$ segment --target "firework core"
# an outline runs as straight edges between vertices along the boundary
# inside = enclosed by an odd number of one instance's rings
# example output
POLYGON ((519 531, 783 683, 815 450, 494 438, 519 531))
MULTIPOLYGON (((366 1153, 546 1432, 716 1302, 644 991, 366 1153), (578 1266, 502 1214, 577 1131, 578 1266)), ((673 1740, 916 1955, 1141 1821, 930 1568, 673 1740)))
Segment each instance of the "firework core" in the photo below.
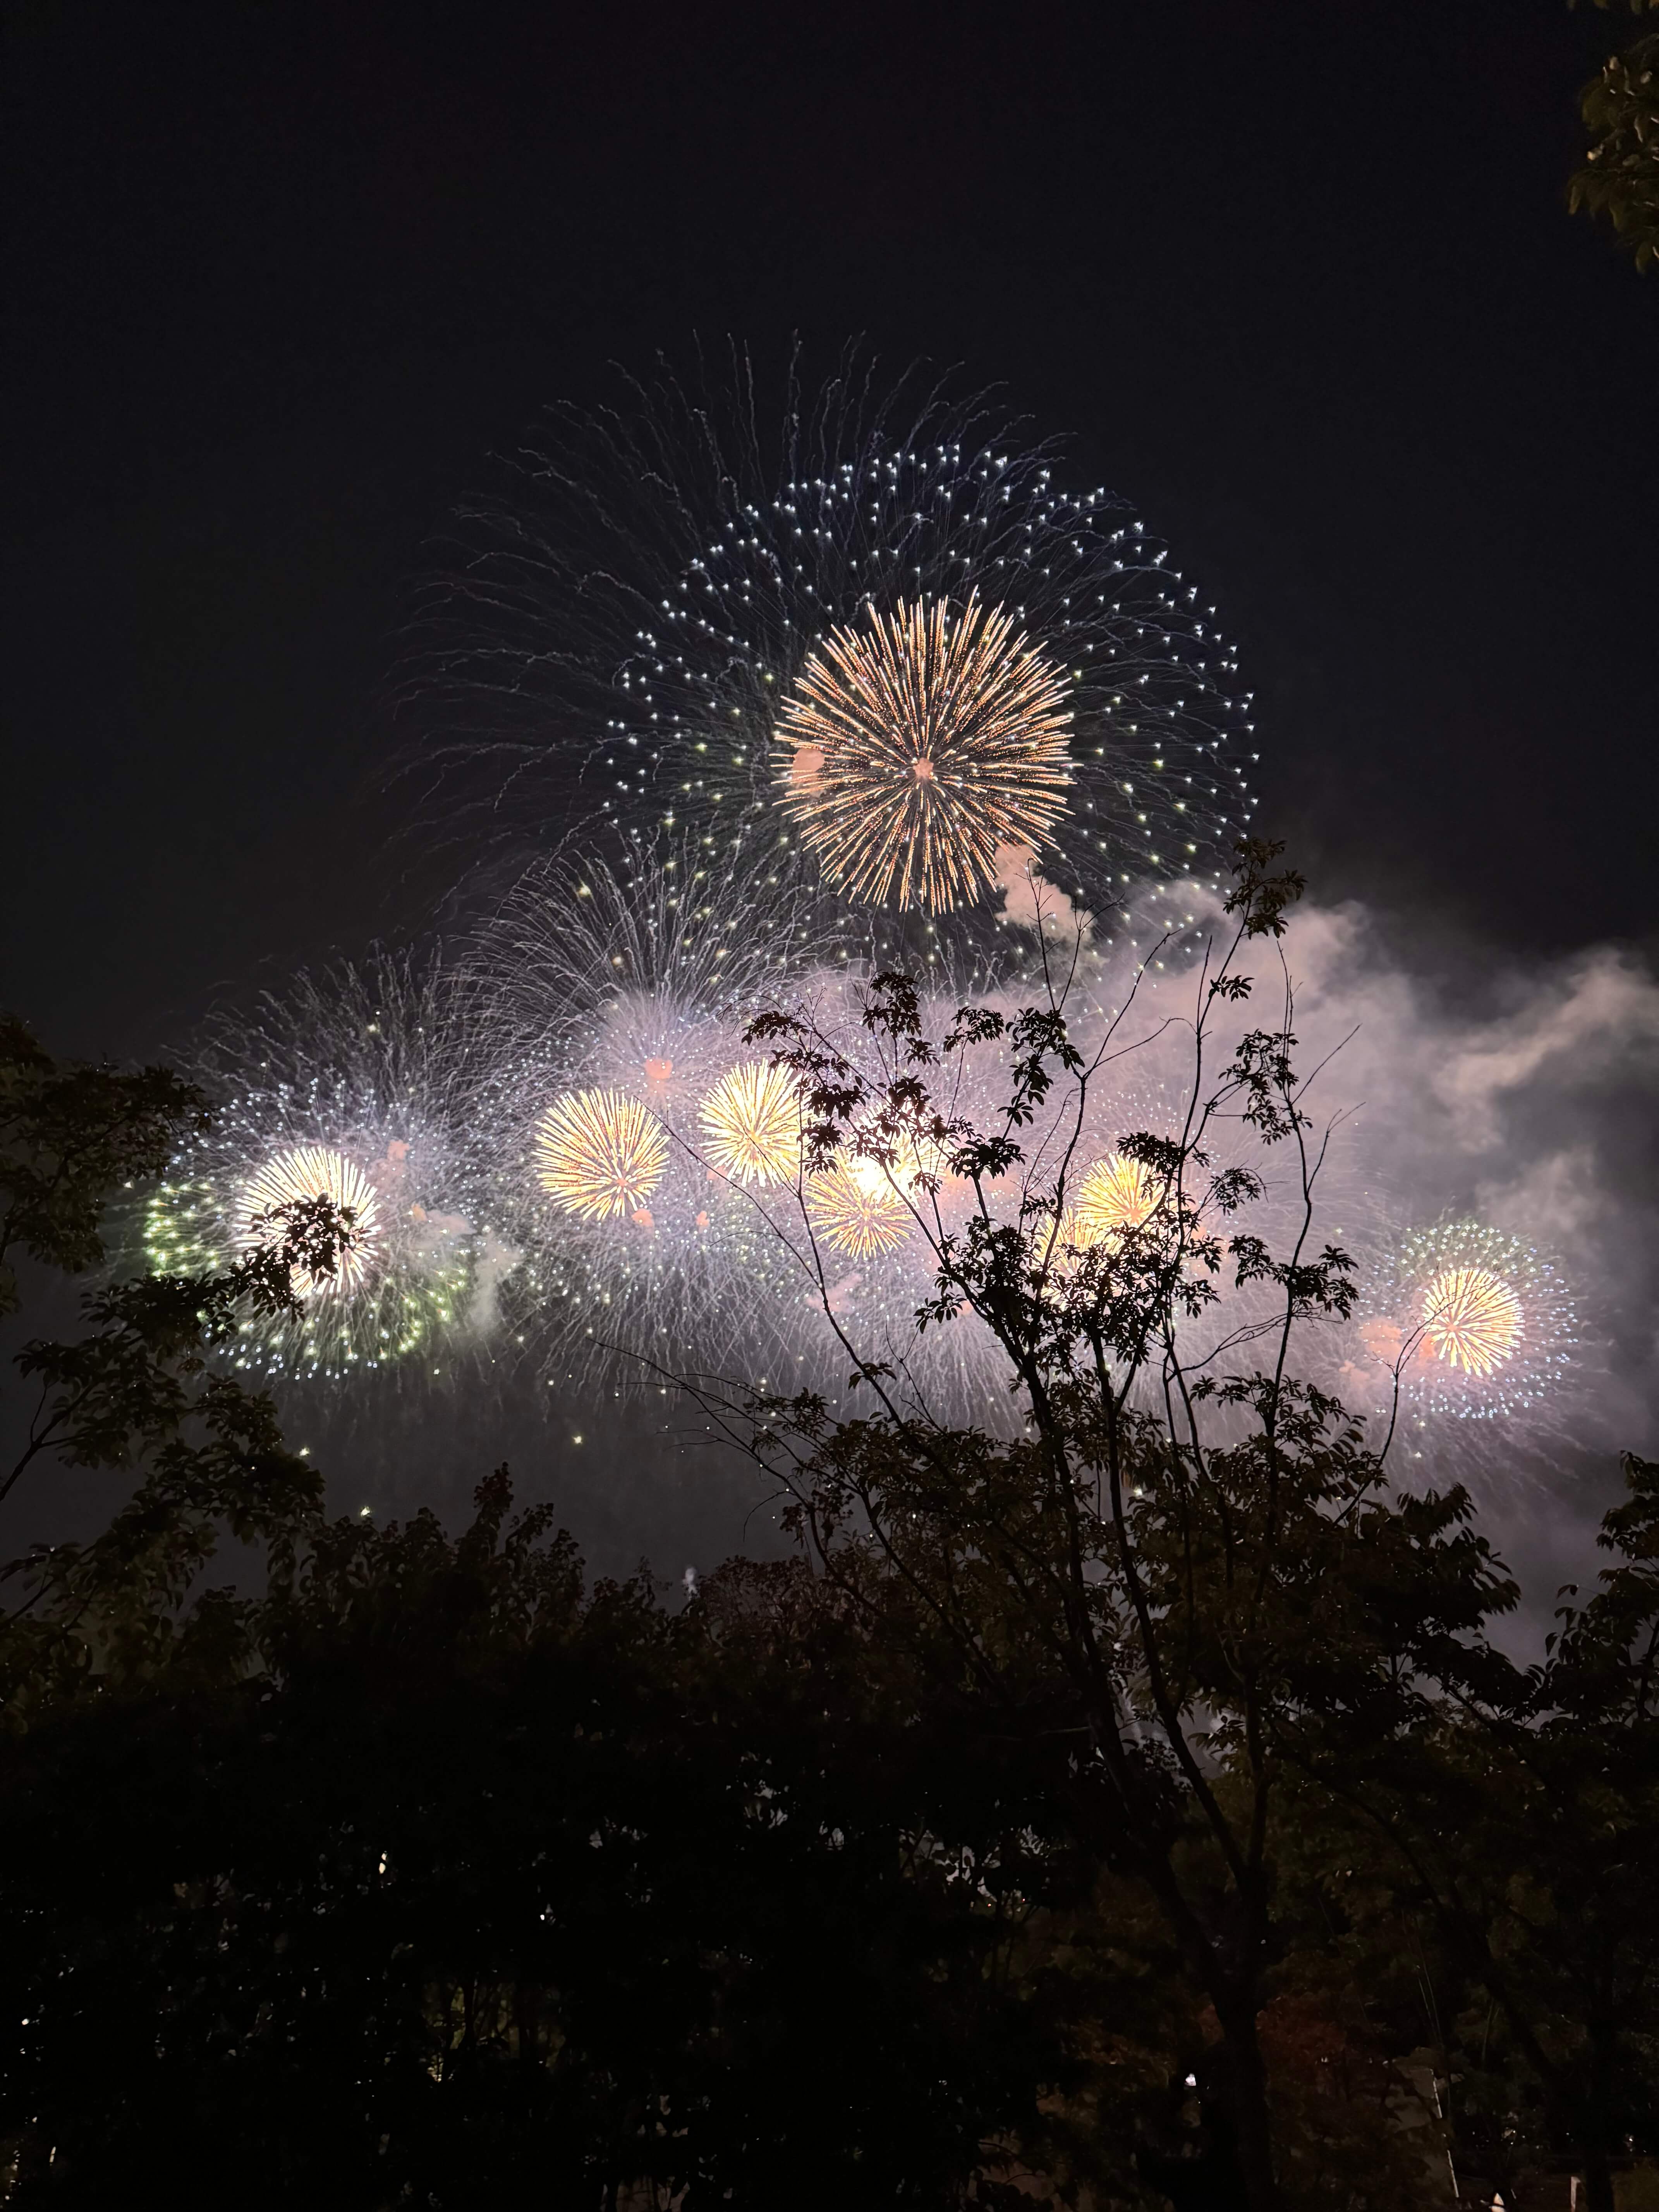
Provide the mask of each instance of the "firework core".
POLYGON ((946 912, 976 902, 997 886, 1000 848, 1042 849, 1067 804, 1069 717, 1064 675, 1028 644, 1007 611, 983 609, 974 596, 956 616, 940 601, 900 602, 889 617, 872 609, 864 626, 834 629, 808 659, 778 724, 778 741, 787 751, 779 800, 828 877, 860 902, 946 912))
POLYGON ((1480 1378, 1488 1376, 1516 1351, 1522 1334, 1522 1305, 1513 1288, 1488 1268, 1466 1267, 1445 1270, 1432 1281, 1424 1293, 1421 1328, 1423 1353, 1480 1378))
POLYGON ((590 1220, 647 1215, 645 1202, 660 1180, 667 1161, 668 1139, 659 1121, 639 1103, 614 1090, 590 1090, 559 1097, 544 1113, 533 1139, 536 1164, 541 1182, 563 1210, 590 1220))

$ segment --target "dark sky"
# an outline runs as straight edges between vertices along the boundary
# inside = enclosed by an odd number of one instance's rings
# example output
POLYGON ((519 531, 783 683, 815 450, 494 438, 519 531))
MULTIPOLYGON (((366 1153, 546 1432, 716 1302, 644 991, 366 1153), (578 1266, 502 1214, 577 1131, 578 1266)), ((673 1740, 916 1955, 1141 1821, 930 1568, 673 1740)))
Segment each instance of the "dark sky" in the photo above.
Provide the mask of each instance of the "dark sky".
POLYGON ((1129 495, 1224 610, 1261 702, 1265 807, 1328 896, 1359 890, 1516 949, 1559 947, 1651 928, 1659 686, 1659 285, 1562 203, 1578 142, 1574 93, 1629 21, 1553 0, 1095 0, 1072 6, 815 8, 167 4, 9 9, 6 692, 11 735, 4 993, 65 1049, 143 1052, 180 1031, 217 984, 421 921, 382 854, 398 812, 378 783, 390 740, 374 703, 398 588, 448 504, 549 396, 599 397, 607 366, 732 332, 775 360, 795 330, 822 359, 857 331, 896 368, 920 355, 1005 386, 1040 429, 1075 433, 1078 476, 1129 495))

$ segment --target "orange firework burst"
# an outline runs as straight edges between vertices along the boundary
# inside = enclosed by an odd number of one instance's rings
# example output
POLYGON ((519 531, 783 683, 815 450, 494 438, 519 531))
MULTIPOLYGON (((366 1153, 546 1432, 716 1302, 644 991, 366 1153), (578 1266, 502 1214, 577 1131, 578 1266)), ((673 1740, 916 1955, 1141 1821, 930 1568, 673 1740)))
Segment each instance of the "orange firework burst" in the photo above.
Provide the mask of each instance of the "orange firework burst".
POLYGON ((878 1170, 857 1162, 852 1168, 842 1164, 812 1176, 807 1188, 807 1214, 813 1232, 850 1257, 866 1260, 892 1251, 905 1240, 912 1224, 905 1205, 878 1170))
POLYGON ((858 901, 945 912, 981 897, 998 883, 1000 851, 1041 851, 1066 804, 1068 716, 1064 677, 1016 631, 1011 614, 983 610, 974 596, 953 619, 942 601, 900 604, 890 617, 871 610, 866 628, 833 629, 808 660, 778 722, 777 738, 790 752, 781 801, 827 876, 858 901))
POLYGON ((700 1112, 708 1158, 716 1172, 741 1183, 773 1184, 794 1178, 800 1154, 801 1105, 798 1084, 788 1070, 757 1061, 741 1064, 725 1074, 703 1099, 700 1112))
POLYGON ((1079 1249, 1086 1249, 1144 1223, 1156 1207, 1161 1195, 1161 1184, 1143 1164, 1115 1152, 1088 1169, 1078 1189, 1071 1239, 1079 1249))
POLYGON ((342 1152, 322 1146, 300 1146, 276 1153, 254 1174, 240 1193, 234 1215, 236 1241, 245 1251, 272 1247, 281 1243, 285 1225, 278 1210, 304 1200, 325 1196, 349 1220, 337 1249, 334 1272, 313 1274, 299 1267, 292 1271, 293 1288, 301 1297, 349 1292, 359 1287, 374 1267, 384 1239, 379 1198, 364 1172, 342 1152))
POLYGON ((667 1160, 668 1139, 660 1123, 641 1104, 615 1090, 591 1090, 562 1097, 545 1110, 535 1133, 534 1149, 538 1178, 562 1210, 592 1220, 639 1216, 661 1177, 667 1160))
POLYGON ((1522 1316, 1521 1302, 1513 1287, 1489 1269, 1478 1267, 1458 1267, 1443 1272, 1428 1286, 1423 1296, 1421 1346, 1423 1353, 1478 1377, 1486 1377, 1511 1356, 1521 1340, 1522 1316))

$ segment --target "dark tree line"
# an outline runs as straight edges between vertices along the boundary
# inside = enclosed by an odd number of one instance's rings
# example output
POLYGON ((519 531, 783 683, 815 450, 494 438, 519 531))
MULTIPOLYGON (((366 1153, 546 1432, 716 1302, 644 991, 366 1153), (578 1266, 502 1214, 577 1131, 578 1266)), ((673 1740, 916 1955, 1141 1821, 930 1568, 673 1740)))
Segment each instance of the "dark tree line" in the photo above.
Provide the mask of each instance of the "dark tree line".
MULTIPOLYGON (((290 1269, 325 1270, 344 1224, 315 1207, 277 1225, 269 1252, 222 1274, 94 1290, 78 1342, 24 1347, 32 1414, 18 1480, 47 1481, 57 1461, 109 1469, 111 1510, 98 1537, 25 1556, 7 1577, 0 1832, 8 1939, 0 1954, 0 2129, 13 2202, 100 2206, 140 2196, 247 2205, 1020 2205, 1364 2208, 1559 2202, 1572 2172, 1599 2212, 1659 2137, 1659 1468, 1631 1460, 1595 1592, 1567 1595, 1545 1657, 1518 1667, 1486 1634, 1517 1596, 1459 1492, 1405 1493, 1339 1405, 1293 1379, 1296 1328, 1346 1310, 1346 1259, 1311 1235, 1318 1158, 1285 1011, 1249 1028, 1243 957, 1268 950, 1299 886, 1261 846, 1242 852, 1231 943, 1203 980, 1193 1113, 1182 1133, 1126 1136, 1160 1194, 1146 1221, 1088 1249, 1070 1242, 1066 1167, 1024 1160, 1032 1115, 1097 1077, 1054 994, 994 1036, 982 1009, 932 1036, 902 976, 872 991, 864 1056, 780 1018, 767 1027, 809 1097, 808 1156, 876 1160, 933 1241, 940 1288, 930 1328, 966 1304, 1000 1344, 1027 1418, 1006 1434, 938 1425, 905 1375, 848 1346, 864 1410, 696 1387, 787 1492, 799 1555, 781 1565, 733 1562, 673 1604, 647 1576, 593 1585, 546 1507, 515 1512, 505 1469, 483 1481, 469 1528, 326 1521, 314 1471, 283 1449, 270 1403, 220 1375, 211 1354, 247 1307, 291 1302, 290 1269), (1249 1170, 1210 1160, 1223 1112, 1299 1164, 1307 1219, 1282 1255, 1250 1234, 1249 1170), (1009 1059, 1008 1111, 972 1127, 946 1111, 951 1059, 990 1041, 1009 1059), (1188 1364, 1209 1286, 1245 1279, 1260 1315, 1222 1365, 1188 1364), (262 1547, 268 1571, 252 1595, 214 1583, 225 1534, 262 1547), (984 1198, 961 1225, 925 1161, 984 1198)), ((37 1267, 93 1267, 113 1194, 160 1166, 204 1103, 167 1075, 59 1069, 13 1027, 0 1076, 8 1242, 37 1267)))

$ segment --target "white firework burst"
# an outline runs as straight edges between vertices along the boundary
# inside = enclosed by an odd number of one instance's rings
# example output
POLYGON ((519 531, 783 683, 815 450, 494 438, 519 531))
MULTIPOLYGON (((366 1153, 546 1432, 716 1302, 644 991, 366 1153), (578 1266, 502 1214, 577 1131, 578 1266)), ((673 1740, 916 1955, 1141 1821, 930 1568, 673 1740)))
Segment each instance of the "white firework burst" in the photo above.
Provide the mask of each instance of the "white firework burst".
POLYGON ((464 1001, 436 960, 378 951, 362 963, 342 963, 263 994, 249 1012, 222 1012, 213 1023, 191 1066, 215 1103, 211 1130, 177 1157, 146 1206, 143 1243, 153 1270, 184 1272, 217 1266, 274 1234, 274 1210, 298 1198, 325 1194, 352 1216, 334 1274, 301 1281, 299 1314, 251 1325, 236 1345, 235 1366, 273 1376, 328 1380, 396 1368, 413 1375, 444 1374, 488 1326, 476 1297, 478 1265, 491 1243, 479 1210, 480 1182, 468 1139, 469 1041, 464 1001))

